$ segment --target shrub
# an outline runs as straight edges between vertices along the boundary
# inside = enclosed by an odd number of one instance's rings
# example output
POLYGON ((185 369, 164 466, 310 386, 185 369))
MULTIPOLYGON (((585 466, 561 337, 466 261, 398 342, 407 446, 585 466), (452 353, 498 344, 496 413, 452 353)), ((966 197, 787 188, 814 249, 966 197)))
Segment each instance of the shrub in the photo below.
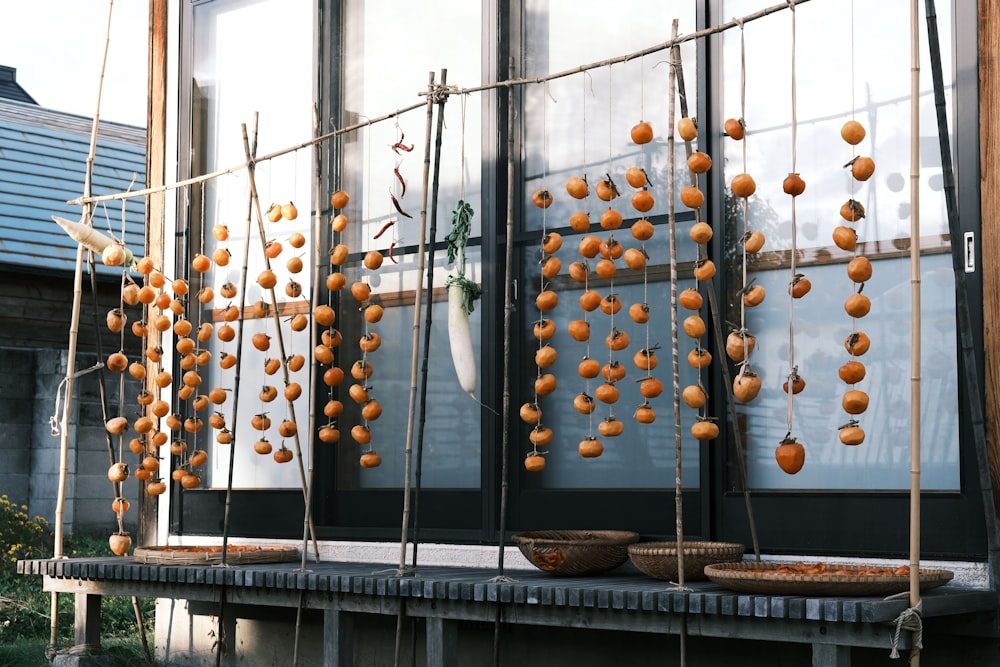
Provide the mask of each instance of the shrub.
POLYGON ((28 507, 11 502, 7 495, 1 495, 0 500, 0 546, 2 558, 0 565, 0 610, 3 621, 0 625, 0 636, 5 639, 30 636, 47 635, 49 595, 42 591, 40 577, 27 577, 16 574, 16 562, 21 559, 42 558, 52 555, 53 537, 46 520, 41 516, 31 517, 27 514, 28 507))
MULTIPOLYGON (((41 516, 29 517, 26 506, 11 502, 5 494, 0 499, 0 589, 0 641, 6 643, 20 638, 49 639, 51 594, 42 591, 42 577, 16 574, 17 560, 47 558, 53 555, 54 537, 46 520, 41 516)), ((136 636, 136 623, 131 597, 105 596, 102 600, 102 637, 136 636)), ((71 535, 66 538, 63 551, 67 557, 106 557, 110 555, 106 536, 71 535)), ((60 643, 72 640, 74 606, 73 595, 60 595, 59 600, 59 617, 60 643)), ((143 597, 139 601, 147 631, 152 630, 154 601, 143 597)))

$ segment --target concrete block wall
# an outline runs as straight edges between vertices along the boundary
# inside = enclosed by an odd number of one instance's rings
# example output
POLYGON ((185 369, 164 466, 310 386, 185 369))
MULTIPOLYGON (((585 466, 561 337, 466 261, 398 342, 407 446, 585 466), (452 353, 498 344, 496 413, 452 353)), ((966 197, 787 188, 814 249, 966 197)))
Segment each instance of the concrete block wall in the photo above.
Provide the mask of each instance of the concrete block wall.
MULTIPOLYGON (((117 530, 117 519, 110 506, 114 498, 114 488, 106 474, 112 462, 107 432, 104 427, 105 419, 119 414, 118 400, 121 375, 105 372, 89 373, 77 381, 75 456, 70 469, 74 480, 72 522, 72 531, 110 535, 117 530), (103 412, 100 382, 104 380, 108 413, 103 412)), ((138 512, 138 482, 131 476, 123 485, 123 495, 131 501, 133 507, 125 516, 126 529, 134 533, 138 512)), ((127 442, 135 433, 126 431, 125 440, 120 444, 117 437, 111 438, 110 446, 116 459, 121 456, 133 471, 139 459, 127 449, 127 442)), ((139 407, 134 400, 134 381, 128 378, 132 386, 125 389, 122 415, 134 422, 139 407)), ((97 360, 92 358, 80 361, 78 368, 88 367, 97 360)))
MULTIPOLYGON (((25 389, 34 385, 35 352, 30 351, 0 348, 0 368, 4 369, 0 376, 0 471, 0 495, 7 495, 10 501, 19 505, 30 504, 30 483, 33 410, 33 395, 25 389)), ((34 514, 39 513, 32 508, 34 514)))
MULTIPOLYGON (((53 431, 52 417, 59 421, 64 400, 61 396, 57 415, 57 394, 66 375, 67 352, 21 348, 0 348, 0 457, 0 494, 6 494, 14 503, 28 505, 28 515, 45 517, 54 529, 59 477, 61 436, 53 431)), ((111 504, 115 494, 106 474, 110 463, 101 403, 100 374, 95 372, 80 376, 75 383, 75 395, 70 424, 64 530, 68 533, 76 532, 110 534, 118 528, 111 504)), ((125 484, 124 495, 133 502, 133 508, 126 516, 126 528, 133 532, 137 518, 138 484, 133 478, 125 484)), ((117 410, 118 376, 105 376, 108 399, 113 410, 117 410)), ((93 355, 80 355, 77 359, 77 369, 88 368, 97 362, 93 355)), ((132 419, 136 405, 125 405, 125 414, 132 419)), ((126 462, 136 457, 125 449, 126 462)), ((114 442, 116 456, 119 445, 114 442)))

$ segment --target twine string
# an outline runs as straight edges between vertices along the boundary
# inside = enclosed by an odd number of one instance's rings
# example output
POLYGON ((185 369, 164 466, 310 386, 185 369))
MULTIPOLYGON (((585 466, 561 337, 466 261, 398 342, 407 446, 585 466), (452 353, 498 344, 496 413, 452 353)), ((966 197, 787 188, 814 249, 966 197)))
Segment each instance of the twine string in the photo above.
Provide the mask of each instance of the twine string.
POLYGON ((890 659, 900 659, 898 647, 901 632, 905 630, 913 633, 912 642, 911 655, 917 655, 922 649, 922 618, 921 614, 922 602, 918 602, 915 607, 910 607, 902 611, 894 621, 895 627, 891 642, 890 659))

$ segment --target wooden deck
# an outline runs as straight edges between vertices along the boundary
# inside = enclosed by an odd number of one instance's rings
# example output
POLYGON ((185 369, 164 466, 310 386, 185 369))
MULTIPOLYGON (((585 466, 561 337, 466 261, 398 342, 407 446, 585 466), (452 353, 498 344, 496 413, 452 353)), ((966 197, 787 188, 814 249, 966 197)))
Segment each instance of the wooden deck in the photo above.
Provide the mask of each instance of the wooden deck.
MULTIPOLYGON (((458 621, 493 622, 499 609, 503 623, 600 629, 628 632, 677 634, 683 630, 692 636, 723 637, 812 644, 814 667, 849 666, 851 646, 889 649, 895 619, 908 607, 908 600, 873 597, 808 597, 735 593, 708 582, 691 582, 685 590, 625 569, 598 577, 558 578, 536 570, 509 573, 513 581, 493 582, 494 570, 451 567, 421 567, 415 576, 401 576, 384 565, 340 562, 311 563, 303 572, 298 562, 231 566, 139 564, 128 558, 19 561, 18 573, 44 576, 44 590, 76 594, 76 643, 99 645, 99 604, 101 595, 130 595, 189 600, 193 602, 239 605, 315 609, 324 612, 324 664, 330 667, 350 664, 352 614, 396 614, 402 603, 406 615, 427 620, 427 665, 454 666, 458 621)), ((989 590, 963 589, 950 584, 923 594, 922 617, 957 617, 998 608, 998 594, 989 590)), ((899 649, 910 647, 909 632, 901 633, 899 649)))

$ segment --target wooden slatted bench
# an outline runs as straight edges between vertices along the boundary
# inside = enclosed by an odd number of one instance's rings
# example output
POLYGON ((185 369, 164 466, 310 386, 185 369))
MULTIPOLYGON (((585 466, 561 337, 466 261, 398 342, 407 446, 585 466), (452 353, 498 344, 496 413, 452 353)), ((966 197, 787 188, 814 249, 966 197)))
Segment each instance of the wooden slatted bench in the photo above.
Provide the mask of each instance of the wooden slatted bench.
MULTIPOLYGON (((323 615, 323 665, 330 667, 352 664, 352 625, 355 614, 396 614, 401 603, 407 616, 426 620, 427 666, 456 666, 458 621, 493 622, 499 604, 502 623, 668 634, 801 643, 812 645, 813 667, 849 667, 851 646, 889 649, 895 620, 908 606, 907 600, 872 597, 811 597, 739 594, 707 582, 691 582, 685 590, 625 569, 598 577, 559 578, 537 571, 517 571, 511 574, 515 581, 492 582, 495 572, 481 568, 422 566, 414 577, 401 577, 381 564, 338 562, 311 563, 303 572, 297 562, 230 566, 138 564, 129 558, 21 560, 16 567, 20 574, 44 576, 44 590, 76 595, 76 644, 100 645, 100 596, 119 595, 187 600, 210 609, 224 599, 227 606, 318 609, 323 615)), ((993 591, 961 588, 952 584, 925 592, 922 602, 923 618, 960 616, 997 609, 997 596, 993 591)), ((910 648, 909 633, 901 633, 899 649, 910 648)))

